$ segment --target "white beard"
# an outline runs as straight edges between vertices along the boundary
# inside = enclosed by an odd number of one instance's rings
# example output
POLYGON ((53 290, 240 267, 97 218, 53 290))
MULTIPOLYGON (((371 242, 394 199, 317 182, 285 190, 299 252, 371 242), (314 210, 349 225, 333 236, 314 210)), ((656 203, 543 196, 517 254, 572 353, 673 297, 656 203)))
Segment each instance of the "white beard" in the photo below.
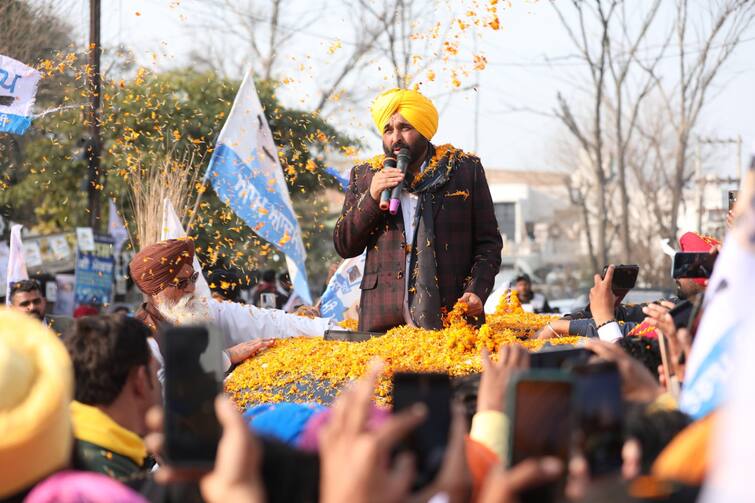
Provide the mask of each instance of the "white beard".
POLYGON ((210 321, 210 315, 209 306, 205 298, 197 297, 193 294, 189 294, 176 301, 170 301, 162 299, 155 299, 155 305, 164 318, 169 322, 177 326, 186 325, 203 325, 210 321))

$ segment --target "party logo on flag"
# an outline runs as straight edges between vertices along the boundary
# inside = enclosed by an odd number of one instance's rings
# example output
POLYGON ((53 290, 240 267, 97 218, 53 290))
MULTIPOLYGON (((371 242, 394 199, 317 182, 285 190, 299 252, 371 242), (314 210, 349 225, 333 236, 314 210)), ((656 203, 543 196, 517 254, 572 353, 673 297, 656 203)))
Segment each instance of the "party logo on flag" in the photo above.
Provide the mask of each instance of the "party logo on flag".
POLYGON ((329 282, 326 290, 323 294, 320 303, 320 312, 322 317, 331 318, 336 321, 343 321, 345 317, 345 312, 357 302, 359 301, 361 291, 359 287, 363 276, 364 268, 366 257, 366 251, 357 257, 347 259, 342 262, 329 282))
POLYGON ((277 155, 277 150, 253 81, 250 71, 242 82, 229 116, 220 134, 206 174, 220 199, 230 206, 236 214, 257 234, 285 254, 295 292, 308 304, 312 303, 305 266, 306 255, 299 225, 292 206, 288 190, 277 155))
POLYGON ((22 135, 31 124, 32 116, 32 108, 34 104, 39 80, 41 76, 38 71, 14 59, 0 55, 0 132, 22 135))

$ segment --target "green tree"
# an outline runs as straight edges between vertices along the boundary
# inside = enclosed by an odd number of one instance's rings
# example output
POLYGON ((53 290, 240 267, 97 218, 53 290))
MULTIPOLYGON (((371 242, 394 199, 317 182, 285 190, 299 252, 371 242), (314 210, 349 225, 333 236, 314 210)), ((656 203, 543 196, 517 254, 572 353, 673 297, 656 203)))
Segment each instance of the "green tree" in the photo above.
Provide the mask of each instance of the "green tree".
MULTIPOLYGON (((130 168, 140 163, 160 162, 168 151, 180 156, 189 151, 198 161, 190 167, 204 173, 218 134, 224 123, 240 83, 209 72, 197 72, 187 68, 153 75, 140 68, 131 80, 108 80, 103 86, 102 99, 103 107, 102 126, 104 150, 102 164, 106 179, 103 196, 116 198, 127 222, 133 223, 128 197, 127 178, 130 168)), ((0 199, 19 209, 14 218, 44 233, 86 224, 86 164, 83 154, 86 127, 83 109, 75 108, 48 115, 33 123, 36 133, 23 150, 22 176, 0 194, 0 199)), ((300 217, 312 284, 323 281, 329 262, 335 259, 323 204, 319 199, 324 187, 335 186, 336 182, 323 171, 326 151, 355 145, 355 141, 343 135, 320 117, 305 111, 285 108, 277 100, 273 82, 258 82, 257 87, 277 145, 290 193, 300 217)), ((274 249, 258 239, 209 189, 204 192, 190 232, 198 234, 198 249, 205 262, 221 260, 246 269, 273 265, 274 249)), ((82 95, 82 79, 71 78, 65 84, 65 96, 82 95)))

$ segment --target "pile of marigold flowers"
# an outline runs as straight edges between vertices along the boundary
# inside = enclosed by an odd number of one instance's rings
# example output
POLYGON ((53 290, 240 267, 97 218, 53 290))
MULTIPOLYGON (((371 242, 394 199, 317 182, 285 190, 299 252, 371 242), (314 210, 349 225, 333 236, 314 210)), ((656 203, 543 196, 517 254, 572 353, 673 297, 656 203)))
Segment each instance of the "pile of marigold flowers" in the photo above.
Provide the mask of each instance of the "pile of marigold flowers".
MULTIPOLYGON (((317 338, 297 338, 280 340, 264 353, 241 364, 226 380, 225 387, 242 410, 253 404, 285 401, 304 402, 328 402, 345 383, 363 376, 372 358, 380 357, 385 363, 385 370, 377 388, 377 402, 384 404, 389 403, 391 375, 398 371, 425 372, 443 372, 455 377, 481 371, 480 351, 485 347, 493 354, 502 345, 519 343, 531 350, 538 350, 545 341, 529 338, 551 320, 553 316, 532 314, 523 311, 514 291, 503 296, 494 314, 487 316, 487 322, 478 329, 467 322, 464 316, 466 305, 459 303, 446 317, 445 329, 435 331, 405 326, 396 327, 382 336, 363 342, 330 341, 317 338)), ((565 337, 550 340, 551 344, 575 344, 580 337, 565 337)))

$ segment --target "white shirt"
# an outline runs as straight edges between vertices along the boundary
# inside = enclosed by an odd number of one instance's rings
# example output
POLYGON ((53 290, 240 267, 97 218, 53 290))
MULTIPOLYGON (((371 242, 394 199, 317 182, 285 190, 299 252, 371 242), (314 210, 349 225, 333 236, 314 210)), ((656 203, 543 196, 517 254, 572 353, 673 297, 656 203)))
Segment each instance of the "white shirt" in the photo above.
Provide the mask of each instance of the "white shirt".
POLYGON ((247 305, 231 302, 220 302, 213 300, 208 301, 211 320, 224 336, 225 347, 229 348, 239 343, 254 339, 276 339, 296 337, 323 337, 331 322, 324 318, 309 318, 287 313, 281 310, 258 308, 252 305, 247 305))
MULTIPOLYGON (((210 321, 220 332, 223 336, 223 348, 227 349, 240 343, 255 339, 277 339, 297 337, 323 337, 325 332, 330 326, 330 320, 323 318, 309 318, 286 313, 282 310, 258 308, 252 305, 247 305, 231 302, 220 302, 213 299, 206 299, 209 307, 210 321)), ((150 338, 150 346, 153 354, 162 367, 164 363, 156 342, 150 338)), ((224 371, 230 367, 230 361, 225 351, 223 355, 224 371)), ((162 381, 162 369, 158 373, 162 381)))
POLYGON ((599 339, 608 342, 613 343, 617 341, 623 337, 621 331, 617 322, 611 322, 601 327, 597 330, 598 332, 599 339))
MULTIPOLYGON (((416 231, 415 220, 415 216, 419 198, 417 194, 408 192, 405 189, 400 192, 400 204, 404 225, 405 242, 409 247, 413 243, 414 235, 416 231)), ((406 323, 411 326, 415 326, 410 314, 408 302, 408 285, 410 274, 410 267, 411 253, 406 253, 405 280, 405 292, 403 309, 406 323)), ((424 171, 427 165, 426 161, 420 168, 420 172, 424 171)))

